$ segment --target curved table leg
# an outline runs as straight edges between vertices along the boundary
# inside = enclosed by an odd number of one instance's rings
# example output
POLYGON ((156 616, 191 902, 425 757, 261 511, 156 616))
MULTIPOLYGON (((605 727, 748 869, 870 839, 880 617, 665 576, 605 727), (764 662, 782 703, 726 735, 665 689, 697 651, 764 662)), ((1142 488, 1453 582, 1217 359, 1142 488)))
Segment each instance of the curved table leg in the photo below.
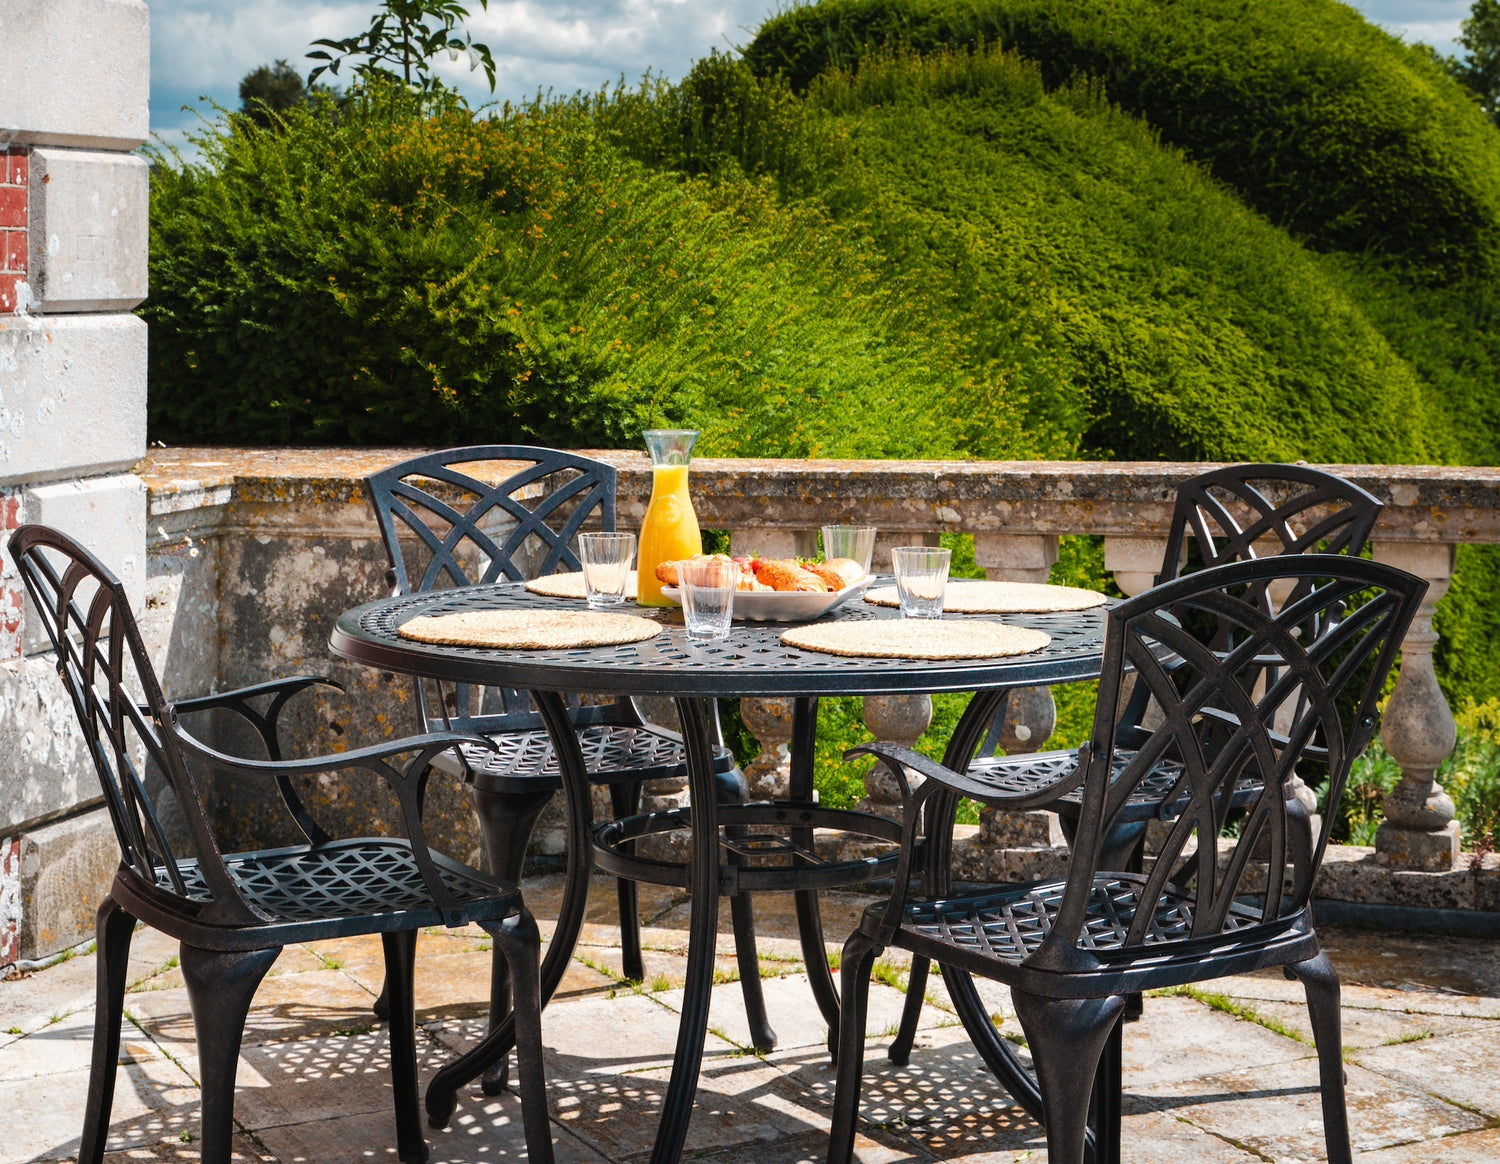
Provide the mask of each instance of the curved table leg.
MULTIPOLYGON (((922 872, 924 894, 935 895, 947 891, 951 859, 954 816, 958 803, 957 796, 936 796, 930 803, 926 825, 926 850, 922 872)), ((998 715, 1003 712, 1009 693, 1009 688, 978 693, 971 699, 945 750, 943 764, 956 771, 963 771, 998 715)), ((907 1064, 915 1040, 930 969, 930 959, 915 954, 912 958, 902 1016, 897 1034, 888 1051, 889 1060, 899 1065, 907 1064)))
MULTIPOLYGON (((795 892, 794 897, 800 942, 809 985, 828 1028, 828 1047, 838 1047, 839 1015, 839 998, 828 961, 823 932, 818 890, 804 890, 795 892)), ((795 699, 790 750, 789 798, 795 801, 811 801, 813 797, 814 757, 818 700, 815 696, 795 699)), ((792 842, 810 850, 814 844, 814 830, 798 828, 790 832, 792 842)))
POLYGON ((674 1164, 679 1159, 691 1116, 706 1035, 716 949, 718 902, 721 892, 719 823, 710 721, 704 700, 679 697, 676 702, 680 718, 690 781, 692 853, 689 869, 690 915, 684 999, 673 1065, 651 1158, 652 1164, 674 1164))
MULTIPOLYGON (((568 967, 583 922, 593 862, 591 804, 585 761, 562 697, 549 691, 532 693, 555 748, 561 772, 568 821, 566 878, 556 924, 540 966, 540 1000, 544 1008, 560 983, 568 967)), ((434 1127, 446 1126, 446 1118, 439 1113, 453 1111, 452 1095, 501 1060, 515 1044, 513 1012, 492 1027, 490 1035, 481 1044, 440 1071, 429 1084, 426 1101, 430 1121, 434 1127)))

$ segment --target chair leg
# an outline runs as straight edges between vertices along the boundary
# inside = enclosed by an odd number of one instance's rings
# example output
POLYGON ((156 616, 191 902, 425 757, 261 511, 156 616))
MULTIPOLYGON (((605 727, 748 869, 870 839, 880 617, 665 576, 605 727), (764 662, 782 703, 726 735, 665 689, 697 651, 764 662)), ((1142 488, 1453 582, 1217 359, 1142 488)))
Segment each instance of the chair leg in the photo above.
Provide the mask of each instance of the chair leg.
POLYGON ((899 1066, 905 1066, 909 1061, 916 1037, 925 996, 931 961, 925 957, 914 955, 911 962, 905 999, 898 1032, 888 1051, 889 1060, 899 1066))
MULTIPOLYGON (((514 1036, 517 1066, 516 1090, 519 1094, 529 1160, 535 1164, 552 1164, 553 1153, 544 1074, 540 1011, 539 931, 532 914, 523 908, 519 914, 501 923, 483 924, 493 941, 495 951, 508 965, 514 1000, 514 1036)), ((440 1088, 438 1079, 428 1089, 427 1104, 433 1126, 445 1126, 454 1109, 455 1095, 451 1088, 440 1088)), ((486 1054, 483 1044, 469 1055, 486 1054)), ((493 1031, 485 1041, 499 1036, 493 1031)))
POLYGON ((1041 997, 1012 987, 1012 1000, 1031 1050, 1042 1097, 1046 1129, 1049 1164, 1084 1164, 1086 1156, 1086 1133, 1096 1074, 1104 1051, 1125 1003, 1122 995, 1096 999, 1060 999, 1041 997))
MULTIPOLYGON (((388 976, 382 985, 381 992, 372 1005, 372 1011, 379 1020, 389 1022, 391 1013, 390 1005, 390 985, 388 976)), ((410 931, 410 939, 404 947, 406 959, 406 972, 409 980, 414 982, 414 973, 417 935, 415 931, 410 931)))
POLYGON ((280 953, 280 947, 249 951, 211 951, 181 943, 180 962, 192 1014, 199 1057, 202 1100, 201 1164, 228 1164, 232 1155, 233 1103, 237 1062, 246 1018, 256 988, 280 953))
MULTIPOLYGON (((644 967, 640 936, 638 905, 638 888, 635 882, 626 878, 617 878, 616 883, 623 969, 625 978, 637 981, 644 981, 644 967)), ((612 810, 616 821, 640 812, 642 786, 639 781, 611 783, 609 790, 612 810)), ((627 854, 634 851, 634 842, 628 842, 622 847, 627 854)))
POLYGON ((1352 1154, 1347 1115, 1342 1047, 1339 979, 1326 955, 1321 953, 1314 958, 1290 965, 1287 969, 1302 982, 1306 993, 1319 1062, 1321 1098, 1327 1156, 1330 1164, 1349 1164, 1352 1154))
POLYGON ((836 1086, 827 1160, 829 1164, 849 1164, 852 1158, 859 1103, 871 971, 875 958, 874 941, 857 929, 844 944, 841 966, 841 994, 836 1086))
POLYGON ((115 1083, 129 950, 136 919, 120 908, 111 897, 106 897, 96 914, 96 1004, 91 1071, 84 1126, 78 1156, 80 1164, 100 1164, 104 1155, 115 1083))
MULTIPOLYGON (((524 794, 502 794, 474 787, 473 800, 480 821, 488 871, 502 880, 519 885, 528 841, 537 819, 553 796, 550 790, 524 794)), ((493 1031, 511 1011, 511 992, 508 963, 497 947, 492 960, 490 1002, 490 1027, 493 1031)), ((486 1070, 481 1082, 483 1093, 493 1096, 503 1093, 508 1082, 508 1055, 500 1058, 486 1070)))
POLYGON ((385 988, 390 1001, 388 1031, 397 1133, 398 1155, 403 1164, 425 1164, 429 1153, 421 1130, 415 1050, 413 960, 416 932, 409 930, 382 934, 386 973, 385 988))

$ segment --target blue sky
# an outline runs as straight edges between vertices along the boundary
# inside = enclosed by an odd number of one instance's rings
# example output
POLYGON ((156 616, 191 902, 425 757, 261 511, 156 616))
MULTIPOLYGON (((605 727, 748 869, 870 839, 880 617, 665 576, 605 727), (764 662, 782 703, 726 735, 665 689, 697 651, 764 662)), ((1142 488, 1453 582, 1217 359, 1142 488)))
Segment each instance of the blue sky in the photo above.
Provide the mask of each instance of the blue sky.
MULTIPOLYGON (((634 83, 648 70, 674 80, 713 48, 728 50, 750 41, 757 26, 783 0, 491 0, 487 11, 471 0, 468 27, 476 40, 491 45, 498 68, 496 99, 525 99, 541 88, 567 93, 625 79, 634 83)), ((197 106, 200 96, 237 109, 239 80, 250 70, 279 58, 306 72, 305 51, 315 38, 350 36, 366 26, 375 0, 149 0, 152 25, 151 125, 154 132, 173 145, 199 119, 183 105, 197 106)), ((1351 0, 1367 18, 1410 41, 1424 41, 1447 53, 1458 52, 1453 40, 1473 0, 1351 0)), ((491 99, 481 75, 442 60, 438 72, 475 102, 491 99)))

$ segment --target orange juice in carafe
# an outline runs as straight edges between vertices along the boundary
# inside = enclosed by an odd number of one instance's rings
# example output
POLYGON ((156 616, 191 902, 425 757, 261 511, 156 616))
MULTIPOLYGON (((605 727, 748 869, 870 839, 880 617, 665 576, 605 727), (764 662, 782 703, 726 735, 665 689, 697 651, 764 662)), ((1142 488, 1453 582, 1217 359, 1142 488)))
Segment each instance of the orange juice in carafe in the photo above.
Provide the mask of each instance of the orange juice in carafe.
POLYGON ((690 430, 652 430, 644 434, 651 455, 653 468, 653 489, 639 536, 638 569, 638 603, 643 606, 668 606, 672 603, 661 594, 662 585, 654 572, 660 562, 689 558, 702 552, 701 532, 688 494, 688 471, 692 448, 698 433, 690 430))

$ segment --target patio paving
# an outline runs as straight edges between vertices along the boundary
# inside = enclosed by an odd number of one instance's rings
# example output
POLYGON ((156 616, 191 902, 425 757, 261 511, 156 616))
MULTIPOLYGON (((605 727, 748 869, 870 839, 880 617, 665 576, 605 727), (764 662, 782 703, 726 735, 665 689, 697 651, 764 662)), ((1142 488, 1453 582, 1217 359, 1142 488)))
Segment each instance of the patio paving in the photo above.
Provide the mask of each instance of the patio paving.
MULTIPOLYGON (((1327 929, 1324 942, 1342 977, 1351 1130, 1360 1164, 1477 1164, 1500 1158, 1500 961, 1493 941, 1327 929)), ((1315 1061, 1299 987, 1275 973, 1220 980, 1207 989, 1148 998, 1146 1019, 1125 1031, 1125 1160, 1225 1164, 1323 1159, 1315 1061)), ((381 978, 380 941, 352 939, 287 948, 258 994, 246 1032, 236 1099, 238 1160, 287 1164, 395 1159, 385 1031, 369 1011, 381 978)), ((612 892, 600 882, 568 977, 543 1017, 556 1158, 568 1164, 647 1160, 672 1058, 685 957, 687 909, 681 900, 642 886, 647 978, 641 985, 622 980, 612 892)), ((702 1080, 684 1158, 714 1164, 787 1164, 824 1159, 833 1080, 787 903, 760 897, 762 976, 779 1047, 763 1057, 751 1053, 732 960, 727 911, 721 919, 720 957, 702 1080)), ((883 1054, 900 1012, 903 966, 892 960, 873 986, 859 1156, 863 1163, 954 1160, 1043 1163, 1047 1155, 1041 1129, 991 1084, 934 978, 911 1065, 896 1069, 883 1054)), ((71 1161, 81 1128, 93 1014, 93 957, 84 955, 0 986, 0 1111, 7 1111, 0 1161, 71 1161)), ((198 1093, 191 1021, 172 942, 141 929, 134 943, 108 1161, 197 1161, 198 1093)), ((418 943, 419 1068, 423 1081, 482 1031, 489 958, 482 932, 434 931, 418 943)), ((490 1164, 525 1156, 515 1097, 485 1098, 475 1089, 463 1096, 451 1128, 427 1133, 434 1164, 490 1164)), ((826 896, 827 933, 846 934, 868 897, 834 893, 826 896)), ((544 918, 557 897, 556 877, 527 881, 528 900, 544 918)), ((1019 1033, 1004 990, 982 988, 1005 1030, 1019 1033)))

